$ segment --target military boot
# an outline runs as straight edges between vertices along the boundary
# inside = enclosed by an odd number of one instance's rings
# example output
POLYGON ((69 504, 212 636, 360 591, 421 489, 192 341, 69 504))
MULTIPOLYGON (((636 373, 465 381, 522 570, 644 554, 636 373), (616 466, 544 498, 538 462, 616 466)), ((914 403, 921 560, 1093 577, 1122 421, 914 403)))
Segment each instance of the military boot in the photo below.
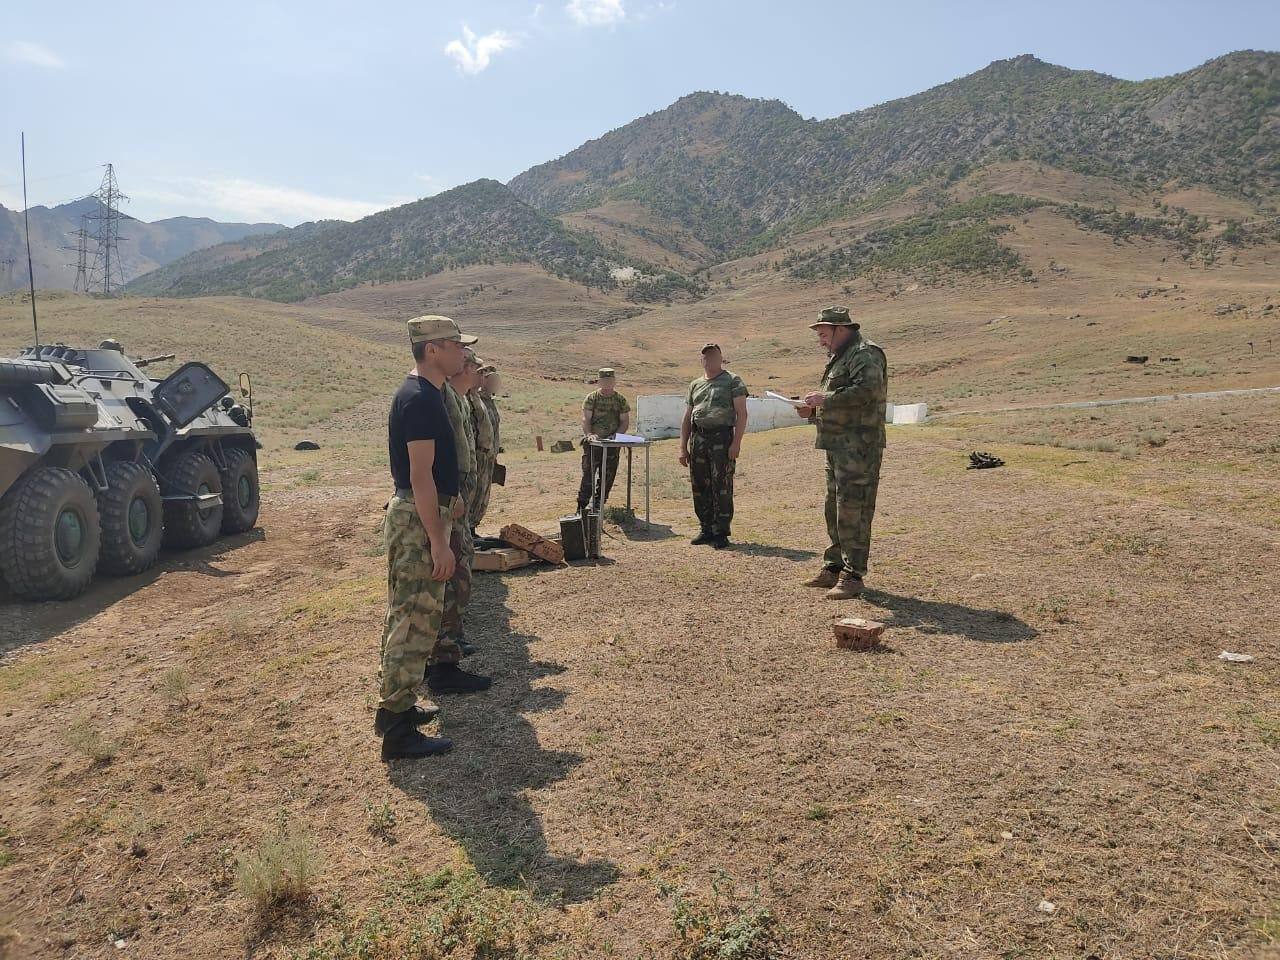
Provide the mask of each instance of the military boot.
POLYGON ((713 539, 715 535, 709 528, 703 528, 700 533, 691 540, 691 545, 704 545, 710 543, 713 539))
POLYGON ((720 550, 730 547, 730 541, 728 532, 723 533, 716 533, 708 543, 715 549, 720 550))
POLYGON ((824 567, 818 574, 803 582, 802 586, 828 589, 836 586, 839 578, 839 571, 824 567))
POLYGON ((492 678, 486 676, 470 673, 461 669, 455 664, 435 664, 428 669, 427 684, 430 690, 437 693, 469 693, 487 690, 492 684, 492 678))
POLYGON ((852 573, 843 573, 839 575, 838 583, 825 593, 825 598, 833 600, 846 600, 858 598, 863 589, 863 582, 861 577, 852 573))
POLYGON ((382 760, 413 759, 445 753, 452 749, 453 743, 450 739, 441 737, 428 737, 419 732, 412 723, 403 718, 391 726, 383 735, 381 751, 382 760))
POLYGON ((440 709, 435 706, 424 707, 416 705, 401 713, 397 713, 383 708, 378 708, 375 714, 374 725, 375 733, 381 736, 398 723, 406 722, 415 727, 427 724, 440 714, 440 709))

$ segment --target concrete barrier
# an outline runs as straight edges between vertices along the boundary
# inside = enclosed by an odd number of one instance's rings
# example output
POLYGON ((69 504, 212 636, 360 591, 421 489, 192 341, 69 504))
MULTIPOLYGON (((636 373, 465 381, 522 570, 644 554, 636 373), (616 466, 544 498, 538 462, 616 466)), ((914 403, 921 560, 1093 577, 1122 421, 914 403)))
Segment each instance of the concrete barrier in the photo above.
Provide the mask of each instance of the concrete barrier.
MULTIPOLYGON (((637 417, 634 429, 638 434, 651 440, 678 437, 686 405, 685 395, 648 395, 637 397, 637 417)), ((782 401, 765 398, 749 397, 747 401, 748 421, 748 432, 758 432, 783 427, 797 426, 806 422, 796 414, 795 408, 782 401)), ((927 416, 927 404, 888 404, 886 408, 886 422, 910 424, 923 422, 927 416)))

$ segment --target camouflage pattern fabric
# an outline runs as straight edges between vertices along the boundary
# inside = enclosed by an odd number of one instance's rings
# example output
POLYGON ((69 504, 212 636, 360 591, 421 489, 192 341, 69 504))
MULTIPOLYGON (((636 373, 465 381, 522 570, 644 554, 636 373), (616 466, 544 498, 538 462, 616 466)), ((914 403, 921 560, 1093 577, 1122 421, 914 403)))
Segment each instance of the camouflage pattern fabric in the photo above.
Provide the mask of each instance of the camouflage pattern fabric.
MULTIPOLYGON (((442 642, 453 644, 464 637, 464 625, 465 613, 472 595, 472 577, 475 552, 470 516, 465 514, 453 522, 450 543, 456 562, 453 576, 445 586, 442 617, 440 621, 439 634, 442 642)), ((474 495, 474 475, 462 478, 463 497, 469 494, 474 495)))
POLYGON ((583 405, 583 411, 589 414, 590 433, 602 438, 611 436, 620 430, 622 415, 629 412, 629 403, 618 391, 607 396, 598 390, 586 396, 583 405))
POLYGON ((827 450, 827 488, 825 515, 830 545, 824 553, 824 563, 826 567, 863 577, 867 574, 872 522, 875 509, 882 453, 879 448, 866 447, 827 450))
POLYGON ((814 413, 813 420, 818 426, 816 448, 825 450, 858 449, 869 447, 880 449, 885 446, 885 422, 887 391, 887 362, 882 349, 855 331, 853 338, 841 351, 831 357, 824 372, 819 392, 825 395, 824 405, 814 413))
POLYGON ((741 378, 727 370, 722 370, 715 378, 699 377, 690 384, 686 401, 691 410, 693 423, 699 426, 712 427, 733 427, 736 421, 735 398, 748 396, 748 391, 741 378))
POLYGON ((477 392, 468 396, 476 439, 476 493, 467 506, 472 528, 479 525, 487 511, 492 480, 493 469, 497 455, 496 428, 485 399, 477 392))
POLYGON ((604 474, 604 486, 600 498, 600 504, 606 502, 614 484, 620 457, 620 447, 598 448, 593 449, 584 440, 581 465, 582 473, 577 499, 579 512, 592 501, 593 495, 598 490, 602 466, 604 474), (595 469, 592 469, 592 459, 594 455, 595 469))
POLYGON ((444 402, 454 433, 459 475, 475 472, 475 437, 470 418, 470 406, 466 398, 458 393, 451 384, 446 383, 444 391, 444 402))
MULTIPOLYGON (((431 579, 432 565, 428 539, 413 500, 393 497, 388 506, 383 526, 384 543, 388 565, 388 600, 380 651, 380 708, 400 713, 413 706, 416 700, 415 689, 421 681, 428 663, 456 663, 462 656, 456 644, 439 642, 438 636, 444 601, 445 584, 431 579)), ((440 507, 447 529, 452 502, 440 507)))
POLYGON ((689 467, 695 513, 703 530, 725 536, 729 535, 734 512, 733 485, 736 462, 729 458, 728 451, 733 439, 733 428, 729 427, 706 432, 694 432, 689 442, 689 467))

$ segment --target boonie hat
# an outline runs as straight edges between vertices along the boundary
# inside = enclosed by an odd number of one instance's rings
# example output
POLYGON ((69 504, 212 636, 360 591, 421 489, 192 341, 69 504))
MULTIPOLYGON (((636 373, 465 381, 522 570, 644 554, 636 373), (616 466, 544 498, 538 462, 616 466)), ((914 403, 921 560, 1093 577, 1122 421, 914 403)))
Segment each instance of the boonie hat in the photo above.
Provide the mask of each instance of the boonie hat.
POLYGON ((719 344, 712 342, 708 342, 703 345, 700 351, 700 354, 705 354, 709 351, 713 350, 723 352, 719 344))
POLYGON ((834 306, 823 309, 819 318, 816 322, 810 324, 808 328, 812 329, 821 325, 844 326, 859 329, 860 325, 851 319, 848 308, 843 306, 834 306))
POLYGON ((612 368, 600 368, 598 371, 598 378, 615 378, 615 370, 612 368))
POLYGON ((456 341, 466 346, 479 342, 477 337, 463 334, 455 321, 448 317, 435 315, 425 315, 408 320, 406 324, 411 343, 439 341, 456 341))

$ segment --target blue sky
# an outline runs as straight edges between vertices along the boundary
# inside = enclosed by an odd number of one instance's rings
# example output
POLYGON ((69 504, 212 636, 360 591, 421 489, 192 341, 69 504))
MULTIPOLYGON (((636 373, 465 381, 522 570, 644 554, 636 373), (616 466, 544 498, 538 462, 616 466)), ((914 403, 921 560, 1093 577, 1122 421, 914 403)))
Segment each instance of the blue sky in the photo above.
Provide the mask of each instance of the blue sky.
POLYGON ((109 160, 130 200, 125 212, 148 220, 180 214, 293 223, 324 217, 351 218, 484 176, 503 180, 695 90, 710 89, 783 100, 805 116, 828 117, 908 95, 1019 53, 1134 80, 1178 72, 1235 49, 1280 49, 1280 4, 1270 0, 1037 3, 843 2, 738 0, 473 0, 251 3, 73 2, 8 4, 0 51, 0 204, 20 206, 18 130, 26 130, 31 202, 53 204, 91 192, 109 160))

